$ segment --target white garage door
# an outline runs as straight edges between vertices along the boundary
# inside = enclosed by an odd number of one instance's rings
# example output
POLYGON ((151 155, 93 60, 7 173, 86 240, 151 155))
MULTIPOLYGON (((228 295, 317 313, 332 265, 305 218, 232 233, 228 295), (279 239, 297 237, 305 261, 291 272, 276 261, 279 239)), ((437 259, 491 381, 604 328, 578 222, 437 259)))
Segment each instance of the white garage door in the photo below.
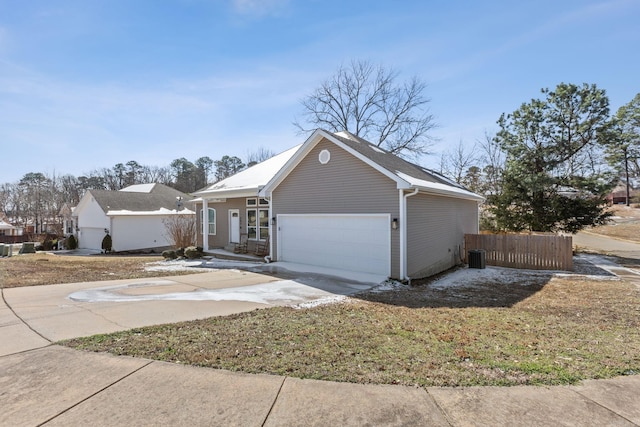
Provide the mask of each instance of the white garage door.
POLYGON ((81 227, 79 231, 78 238, 78 247, 84 249, 95 249, 100 250, 102 246, 102 241, 105 235, 104 228, 81 227))
POLYGON ((391 263, 390 236, 390 216, 386 214, 356 215, 337 214, 319 214, 315 215, 277 215, 278 235, 278 260, 285 261, 390 276, 391 263))

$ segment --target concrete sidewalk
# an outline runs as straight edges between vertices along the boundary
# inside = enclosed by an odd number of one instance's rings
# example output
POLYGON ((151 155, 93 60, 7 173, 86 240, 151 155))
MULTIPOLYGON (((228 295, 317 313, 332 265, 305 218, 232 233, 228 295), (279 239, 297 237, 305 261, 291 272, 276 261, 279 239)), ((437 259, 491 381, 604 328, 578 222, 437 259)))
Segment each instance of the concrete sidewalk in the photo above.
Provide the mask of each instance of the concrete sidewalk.
POLYGON ((54 345, 0 357, 0 426, 75 425, 110 426, 136 425, 297 426, 399 426, 404 425, 437 426, 640 426, 640 376, 588 382, 575 387, 525 387, 417 388, 400 386, 366 385, 307 380, 267 375, 253 375, 102 354, 85 353, 54 345))
MULTIPOLYGON (((102 288, 115 295, 138 296, 147 294, 210 291, 231 286, 253 288, 266 280, 264 276, 229 271, 200 275, 180 276, 142 281, 133 287, 119 282, 46 286, 3 290, 0 305, 0 426, 75 425, 111 426, 134 425, 299 426, 396 426, 401 425, 472 426, 587 426, 640 426, 640 376, 622 377, 610 380, 588 381, 575 387, 521 387, 419 388, 399 386, 349 384, 264 375, 254 375, 78 351, 51 344, 55 340, 157 323, 207 316, 270 305, 238 301, 181 301, 93 302, 73 301, 65 297, 71 293, 102 288)), ((306 286, 294 287, 294 297, 308 297, 306 286)), ((326 291, 318 288, 313 297, 321 297, 326 291)))

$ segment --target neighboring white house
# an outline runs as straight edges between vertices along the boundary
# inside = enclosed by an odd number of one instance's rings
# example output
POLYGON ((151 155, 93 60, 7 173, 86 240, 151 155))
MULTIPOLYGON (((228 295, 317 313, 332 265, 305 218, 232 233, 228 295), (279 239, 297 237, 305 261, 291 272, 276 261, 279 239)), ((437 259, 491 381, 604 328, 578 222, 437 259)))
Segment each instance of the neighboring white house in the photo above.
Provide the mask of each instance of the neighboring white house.
POLYGON ((194 215, 193 211, 182 207, 188 199, 189 195, 158 183, 133 185, 118 191, 88 190, 72 213, 76 227, 75 233, 79 248, 101 250, 102 241, 107 233, 111 235, 113 251, 152 250, 160 250, 172 245, 166 230, 165 221, 173 215, 194 215))

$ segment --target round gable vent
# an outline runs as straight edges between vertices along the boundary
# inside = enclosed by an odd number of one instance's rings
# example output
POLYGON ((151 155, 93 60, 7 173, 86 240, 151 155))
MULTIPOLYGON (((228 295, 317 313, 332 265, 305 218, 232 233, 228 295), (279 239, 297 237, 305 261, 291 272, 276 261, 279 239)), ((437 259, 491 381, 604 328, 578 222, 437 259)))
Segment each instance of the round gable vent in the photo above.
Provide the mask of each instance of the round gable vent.
POLYGON ((330 154, 329 150, 325 149, 319 153, 319 162, 322 164, 327 164, 330 160, 330 154))

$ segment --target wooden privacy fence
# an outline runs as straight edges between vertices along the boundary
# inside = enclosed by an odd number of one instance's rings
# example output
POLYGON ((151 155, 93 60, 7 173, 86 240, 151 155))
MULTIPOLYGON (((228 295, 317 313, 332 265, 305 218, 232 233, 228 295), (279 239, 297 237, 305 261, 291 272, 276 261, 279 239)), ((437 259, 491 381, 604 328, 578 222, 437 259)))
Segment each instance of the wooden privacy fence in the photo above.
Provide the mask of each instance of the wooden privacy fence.
POLYGON ((468 258, 468 251, 476 249, 484 250, 486 254, 486 265, 514 268, 546 270, 573 270, 572 236, 544 235, 488 234, 465 234, 465 258, 468 258))

